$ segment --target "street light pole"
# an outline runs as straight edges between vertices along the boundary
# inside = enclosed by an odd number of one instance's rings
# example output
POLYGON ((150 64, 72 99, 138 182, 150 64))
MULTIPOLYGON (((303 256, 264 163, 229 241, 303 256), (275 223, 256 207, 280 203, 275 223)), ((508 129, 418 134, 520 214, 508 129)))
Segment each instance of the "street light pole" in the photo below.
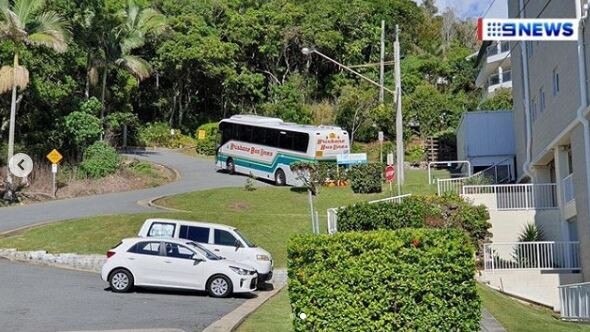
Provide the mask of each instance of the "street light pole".
POLYGON ((404 161, 403 129, 402 106, 401 70, 400 50, 399 35, 399 26, 396 24, 396 39, 394 45, 395 71, 396 93, 396 107, 397 105, 396 114, 396 135, 397 157, 397 174, 398 194, 401 194, 401 188, 405 182, 404 161))
POLYGON ((403 166, 404 164, 403 128, 403 123, 401 101, 401 80, 400 55, 399 32, 399 27, 396 25, 396 40, 394 44, 395 54, 395 69, 396 87, 395 91, 387 88, 375 81, 361 74, 349 67, 340 63, 335 60, 316 50, 311 48, 302 48, 302 54, 309 56, 314 53, 361 78, 378 87, 392 94, 394 98, 395 115, 396 121, 396 139, 397 161, 397 171, 398 187, 400 192, 405 179, 405 175, 403 166))

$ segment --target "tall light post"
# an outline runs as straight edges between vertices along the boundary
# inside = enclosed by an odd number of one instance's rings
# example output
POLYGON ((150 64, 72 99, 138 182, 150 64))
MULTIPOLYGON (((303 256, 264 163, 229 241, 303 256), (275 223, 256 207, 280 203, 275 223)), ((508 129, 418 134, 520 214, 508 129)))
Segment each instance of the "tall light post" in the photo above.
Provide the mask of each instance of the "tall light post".
MULTIPOLYGON (((398 91, 401 92, 401 84, 399 78, 396 81, 396 91, 390 89, 345 65, 340 63, 324 54, 312 48, 304 47, 301 51, 305 56, 310 56, 314 53, 344 69, 349 72, 354 74, 375 86, 379 87, 393 95, 394 99, 394 114, 396 114, 396 143, 397 155, 396 166, 398 189, 404 182, 404 157, 403 134, 403 120, 401 116, 401 95, 398 95, 398 91)), ((396 78, 399 77, 399 59, 396 63, 396 78)), ((397 46, 396 53, 399 54, 399 46, 397 46)), ((399 41, 395 41, 397 45, 399 45, 399 41)))

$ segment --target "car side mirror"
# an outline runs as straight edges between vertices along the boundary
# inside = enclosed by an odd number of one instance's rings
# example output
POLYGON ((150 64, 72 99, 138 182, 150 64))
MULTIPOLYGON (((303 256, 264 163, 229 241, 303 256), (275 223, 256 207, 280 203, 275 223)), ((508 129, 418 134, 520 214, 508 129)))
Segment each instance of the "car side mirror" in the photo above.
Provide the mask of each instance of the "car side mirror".
POLYGON ((242 243, 238 240, 236 239, 234 243, 234 245, 236 249, 236 251, 240 248, 242 247, 242 243))
POLYGON ((204 259, 200 258, 195 255, 192 259, 193 259, 194 263, 195 266, 199 264, 200 263, 205 261, 204 259))

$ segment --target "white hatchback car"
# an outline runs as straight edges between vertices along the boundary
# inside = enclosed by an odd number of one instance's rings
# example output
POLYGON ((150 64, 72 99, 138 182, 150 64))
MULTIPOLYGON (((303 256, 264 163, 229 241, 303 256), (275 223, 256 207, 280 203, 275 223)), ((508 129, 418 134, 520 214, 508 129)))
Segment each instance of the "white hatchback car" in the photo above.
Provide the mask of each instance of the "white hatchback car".
POLYGON ((101 275, 102 279, 110 284, 112 292, 126 292, 135 286, 205 290, 213 297, 227 297, 234 293, 252 292, 256 289, 258 276, 254 269, 246 265, 222 258, 192 241, 164 238, 130 238, 124 240, 118 245, 107 252, 107 262, 103 265, 101 275))
POLYGON ((138 234, 139 237, 163 237, 178 238, 190 240, 199 244, 203 247, 225 258, 245 264, 254 268, 258 274, 258 281, 262 283, 272 278, 273 270, 273 261, 270 253, 254 244, 245 237, 237 228, 219 224, 167 219, 154 218, 145 220, 138 234))

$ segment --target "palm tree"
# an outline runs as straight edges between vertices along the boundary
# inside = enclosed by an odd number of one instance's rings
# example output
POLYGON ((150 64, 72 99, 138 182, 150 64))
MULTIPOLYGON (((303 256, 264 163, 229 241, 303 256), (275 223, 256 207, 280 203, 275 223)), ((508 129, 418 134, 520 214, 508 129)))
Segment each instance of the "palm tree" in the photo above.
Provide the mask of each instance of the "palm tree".
MULTIPOLYGON (((45 46, 59 53, 66 51, 70 37, 66 22, 56 13, 52 11, 44 11, 45 5, 45 0, 15 0, 12 4, 7 0, 0 0, 0 39, 11 41, 14 51, 13 66, 3 66, 0 70, 0 94, 12 90, 8 152, 8 161, 12 157, 13 153, 17 95, 17 88, 24 90, 29 82, 29 73, 27 69, 19 64, 19 51, 28 46, 45 46)), ((7 177, 8 182, 13 182, 9 171, 7 177)))
POLYGON ((148 62, 139 56, 131 54, 133 50, 140 48, 145 45, 146 36, 150 34, 159 34, 167 28, 166 17, 154 9, 150 8, 142 8, 133 0, 128 0, 127 8, 119 13, 117 19, 120 24, 116 27, 104 35, 102 39, 102 44, 104 55, 104 60, 102 78, 102 83, 101 100, 103 107, 100 119, 104 121, 105 111, 106 88, 108 73, 115 68, 122 68, 126 70, 131 74, 139 81, 146 79, 152 74, 152 67, 148 62))

